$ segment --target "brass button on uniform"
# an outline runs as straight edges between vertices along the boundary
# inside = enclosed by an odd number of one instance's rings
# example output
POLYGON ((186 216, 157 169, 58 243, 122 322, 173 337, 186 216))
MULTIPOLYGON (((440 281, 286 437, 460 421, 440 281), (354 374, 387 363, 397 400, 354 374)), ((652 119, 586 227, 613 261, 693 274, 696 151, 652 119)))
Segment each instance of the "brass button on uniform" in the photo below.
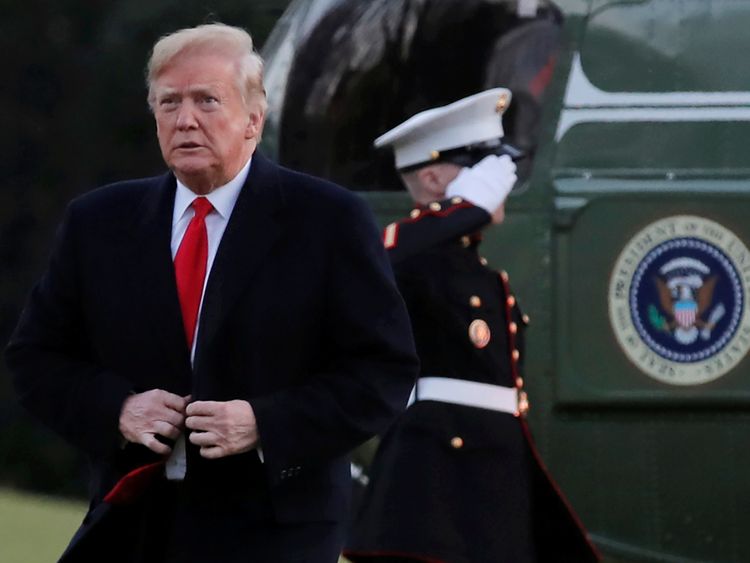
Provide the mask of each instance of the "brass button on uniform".
POLYGON ((437 160, 440 156, 440 152, 436 150, 432 150, 431 152, 430 150, 430 160, 437 160))
POLYGON ((518 414, 523 417, 525 417, 530 409, 530 405, 527 393, 523 391, 519 391, 518 396, 518 414))
POLYGON ((512 352, 512 358, 514 361, 518 361, 520 357, 520 352, 518 349, 514 349, 512 352))
POLYGON ((410 217, 414 219, 415 218, 419 217, 419 216, 421 213, 422 212, 418 209, 413 209, 410 213, 410 217))
POLYGON ((476 319, 470 324, 468 332, 469 334, 469 338, 476 348, 481 349, 487 346, 491 338, 491 332, 487 322, 481 319, 476 319))
POLYGON ((495 108, 496 112, 502 114, 507 107, 508 103, 508 96, 505 94, 501 94, 496 102, 495 108))
POLYGON ((513 308, 516 302, 515 297, 511 295, 512 296, 508 296, 506 301, 508 306, 509 307, 513 308))
POLYGON ((518 329, 517 325, 515 322, 511 322, 508 326, 509 332, 512 334, 516 334, 518 329))
POLYGON ((488 261, 486 258, 482 257, 479 258, 480 263, 484 266, 487 266, 488 262, 488 261))
POLYGON ((524 386, 524 382, 523 378, 519 377, 517 377, 515 381, 516 387, 521 388, 524 386))
POLYGON ((461 197, 457 196, 456 196, 451 199, 451 202, 454 206, 463 202, 463 200, 461 197))
POLYGON ((430 210, 434 211, 436 212, 441 210, 442 208, 439 202, 431 202, 429 206, 430 210))
POLYGON ((509 277, 506 271, 505 272, 504 270, 500 272, 501 279, 506 283, 509 281, 509 277))
POLYGON ((456 436, 452 438, 450 442, 451 446, 455 449, 459 449, 463 447, 464 443, 463 439, 458 436, 456 436))
POLYGON ((522 317, 522 320, 525 325, 528 325, 530 322, 530 317, 526 314, 525 313, 522 317))
POLYGON ((469 300, 470 306, 476 308, 481 307, 482 303, 482 301, 480 297, 476 295, 472 295, 469 300))
POLYGON ((462 246, 465 248, 468 248, 471 244, 471 240, 469 236, 462 236, 461 239, 462 246))

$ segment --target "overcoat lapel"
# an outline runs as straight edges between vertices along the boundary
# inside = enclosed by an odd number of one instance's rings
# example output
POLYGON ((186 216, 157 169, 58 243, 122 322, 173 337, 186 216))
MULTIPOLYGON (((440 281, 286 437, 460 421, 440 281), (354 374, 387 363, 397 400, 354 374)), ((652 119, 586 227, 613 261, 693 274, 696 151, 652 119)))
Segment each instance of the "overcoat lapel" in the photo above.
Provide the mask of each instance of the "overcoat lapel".
POLYGON ((154 383, 182 395, 190 392, 190 357, 184 333, 171 253, 171 233, 176 183, 173 174, 167 173, 156 182, 143 200, 136 216, 132 247, 134 268, 129 268, 131 282, 145 314, 143 321, 144 331, 149 331, 165 354, 165 359, 174 368, 164 375, 165 381, 154 383))
POLYGON ((210 344, 233 305, 258 269, 262 267, 265 258, 282 232, 281 210, 283 203, 282 185, 278 182, 278 167, 256 151, 253 156, 250 172, 238 198, 217 252, 209 277, 204 296, 198 335, 195 365, 200 365, 201 351, 210 344))

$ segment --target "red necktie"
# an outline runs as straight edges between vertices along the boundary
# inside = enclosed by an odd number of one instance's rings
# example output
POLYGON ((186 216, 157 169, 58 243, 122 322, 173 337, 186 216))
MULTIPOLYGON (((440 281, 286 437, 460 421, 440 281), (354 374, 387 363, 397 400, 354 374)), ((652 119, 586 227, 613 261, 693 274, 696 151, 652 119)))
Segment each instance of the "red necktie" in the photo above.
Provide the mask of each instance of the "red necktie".
POLYGON ((207 267, 208 249, 208 239, 205 218, 213 209, 212 204, 204 197, 198 197, 191 202, 195 213, 188 226, 175 257, 174 264, 178 294, 181 307, 183 321, 188 348, 192 347, 207 267))
MULTIPOLYGON (((197 197, 191 204, 195 212, 184 235, 174 260, 176 280, 188 348, 192 349, 193 341, 207 267, 208 247, 208 239, 205 218, 213 209, 212 204, 204 197, 197 197)), ((140 498, 153 482, 164 475, 164 460, 138 467, 122 477, 104 498, 105 502, 116 505, 130 504, 140 498)))

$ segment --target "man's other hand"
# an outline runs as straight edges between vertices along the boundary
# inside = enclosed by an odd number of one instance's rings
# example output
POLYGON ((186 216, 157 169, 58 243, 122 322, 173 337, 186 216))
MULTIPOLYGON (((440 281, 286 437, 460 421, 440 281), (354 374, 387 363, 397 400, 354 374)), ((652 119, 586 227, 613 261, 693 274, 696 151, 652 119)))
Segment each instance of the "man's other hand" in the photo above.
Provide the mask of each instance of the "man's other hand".
POLYGON ((142 444, 156 453, 166 455, 171 452, 171 448, 157 439, 156 435, 175 440, 179 437, 185 421, 185 411, 189 398, 173 394, 163 390, 156 389, 145 392, 131 395, 125 400, 120 414, 119 429, 124 438, 130 442, 142 444))
POLYGON ((208 459, 214 459, 246 452, 251 450, 257 446, 259 440, 255 415, 251 406, 247 401, 238 400, 224 402, 208 401, 197 401, 190 404, 186 410, 186 427, 192 431, 189 437, 190 442, 200 447, 201 456, 208 459))

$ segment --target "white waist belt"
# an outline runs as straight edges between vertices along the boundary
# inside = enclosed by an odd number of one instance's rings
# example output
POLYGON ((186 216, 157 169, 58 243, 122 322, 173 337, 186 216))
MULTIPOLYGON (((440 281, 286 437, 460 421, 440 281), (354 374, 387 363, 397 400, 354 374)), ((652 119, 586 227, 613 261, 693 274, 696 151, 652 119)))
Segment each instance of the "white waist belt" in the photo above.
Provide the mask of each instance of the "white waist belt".
POLYGON ((444 377, 423 377, 418 380, 408 404, 411 404, 416 400, 430 400, 479 408, 519 415, 519 403, 518 390, 514 388, 444 377))

